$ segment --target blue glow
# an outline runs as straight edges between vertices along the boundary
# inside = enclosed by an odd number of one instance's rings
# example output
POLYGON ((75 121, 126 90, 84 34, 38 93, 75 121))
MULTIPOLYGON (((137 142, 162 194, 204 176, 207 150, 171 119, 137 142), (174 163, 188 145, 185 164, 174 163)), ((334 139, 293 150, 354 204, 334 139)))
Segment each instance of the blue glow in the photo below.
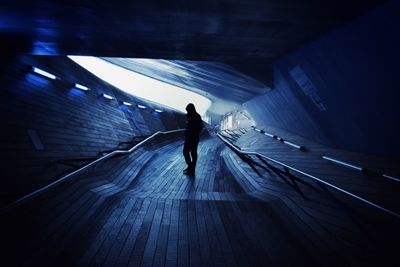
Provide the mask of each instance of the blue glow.
POLYGON ((104 93, 102 93, 102 95, 105 99, 106 98, 110 100, 115 99, 113 97, 104 93))
POLYGON ((40 69, 36 67, 32 67, 33 72, 34 72, 41 75, 51 79, 55 79, 54 80, 58 78, 54 75, 50 73, 40 69))
POLYGON ((90 90, 88 87, 75 83, 74 86, 75 87, 81 90, 86 91, 90 90))
POLYGON ((32 54, 43 55, 54 55, 59 53, 57 43, 53 42, 42 42, 37 40, 33 42, 32 47, 32 54))
POLYGON ((101 59, 95 57, 79 56, 67 56, 72 60, 86 69, 103 80, 120 89, 126 92, 141 98, 173 108, 182 112, 186 112, 185 109, 188 103, 193 103, 196 107, 196 109, 200 115, 204 115, 212 103, 209 99, 201 95, 174 85, 160 81, 118 66, 101 59))
POLYGON ((50 86, 50 83, 53 81, 49 79, 48 78, 41 75, 36 75, 38 74, 29 72, 25 77, 26 81, 33 84, 37 85, 36 87, 37 89, 42 88, 49 88, 45 86, 50 86))
POLYGON ((148 107, 141 105, 137 105, 137 107, 142 109, 146 109, 148 107))
POLYGON ((84 96, 85 94, 86 93, 82 90, 76 88, 72 88, 68 93, 69 95, 74 96, 84 96))
POLYGON ((154 111, 159 113, 163 112, 163 111, 159 109, 155 109, 154 111))
POLYGON ((128 102, 123 101, 122 104, 128 106, 132 106, 132 104, 128 102))
POLYGON ((119 109, 120 109, 124 111, 128 111, 129 113, 130 110, 128 106, 124 105, 119 105, 119 109))

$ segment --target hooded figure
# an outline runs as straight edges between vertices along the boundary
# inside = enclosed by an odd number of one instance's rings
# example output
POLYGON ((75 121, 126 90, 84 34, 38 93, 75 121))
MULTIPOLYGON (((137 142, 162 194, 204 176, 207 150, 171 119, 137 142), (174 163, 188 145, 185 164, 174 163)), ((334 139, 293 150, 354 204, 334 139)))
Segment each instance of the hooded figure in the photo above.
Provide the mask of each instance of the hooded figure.
POLYGON ((188 166, 184 171, 184 173, 190 175, 194 175, 197 159, 197 149, 199 141, 199 136, 201 131, 203 127, 203 123, 200 115, 196 111, 194 104, 190 103, 186 106, 187 116, 187 124, 185 132, 185 141, 183 151, 183 153, 186 163, 188 166))

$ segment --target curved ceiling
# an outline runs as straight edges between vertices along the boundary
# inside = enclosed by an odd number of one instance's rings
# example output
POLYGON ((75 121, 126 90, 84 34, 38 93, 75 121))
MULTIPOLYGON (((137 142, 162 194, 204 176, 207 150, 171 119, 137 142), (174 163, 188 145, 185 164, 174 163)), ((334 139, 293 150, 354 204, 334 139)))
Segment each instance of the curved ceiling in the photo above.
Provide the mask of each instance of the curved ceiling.
POLYGON ((147 76, 200 94, 210 99, 214 103, 210 111, 217 114, 224 114, 234 109, 239 105, 257 95, 264 93, 271 89, 264 84, 236 70, 228 65, 223 63, 202 61, 163 60, 149 59, 119 58, 101 58, 104 60, 127 69, 147 76))
POLYGON ((254 79, 238 71, 226 64, 217 62, 197 61, 169 60, 144 59, 128 58, 103 58, 103 59, 114 64, 159 80, 205 95, 211 94, 213 96, 223 98, 229 101, 235 102, 240 104, 259 94, 265 93, 269 88, 261 82, 254 79))
POLYGON ((270 64, 277 58, 328 31, 333 29, 385 1, 381 0, 249 0, 205 0, 201 1, 183 0, 162 1, 158 0, 135 1, 119 0, 112 1, 100 0, 61 0, 57 1, 45 0, 31 1, 13 0, 0 3, 0 46, 5 53, 25 53, 36 55, 81 55, 103 57, 119 57, 107 60, 157 79, 163 80, 206 95, 211 95, 220 105, 214 105, 214 112, 220 114, 258 94, 265 92, 271 84, 270 64), (139 60, 133 61, 117 58, 141 58, 164 59, 153 65, 153 69, 143 66, 139 60))
POLYGON ((18 43, 26 43, 19 48, 25 52, 40 55, 77 55, 143 58, 202 60, 223 62, 238 59, 262 59, 267 63, 274 59, 325 32, 366 11, 384 0, 248 0, 204 0, 200 1, 186 0, 175 0, 165 1, 155 0, 137 1, 117 0, 113 1, 95 0, 45 0, 31 1, 13 0, 0 3, 0 42, 6 47, 18 43))

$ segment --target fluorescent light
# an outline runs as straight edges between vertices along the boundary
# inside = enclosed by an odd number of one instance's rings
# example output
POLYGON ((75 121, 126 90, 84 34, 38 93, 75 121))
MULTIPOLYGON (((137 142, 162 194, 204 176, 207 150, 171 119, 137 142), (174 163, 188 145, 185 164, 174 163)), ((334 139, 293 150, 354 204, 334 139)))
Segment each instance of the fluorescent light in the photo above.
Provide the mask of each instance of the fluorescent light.
POLYGON ((76 83, 74 83, 74 87, 75 87, 82 90, 86 91, 91 90, 87 87, 76 83))
POLYGON ((111 100, 114 99, 113 97, 104 93, 102 95, 103 97, 111 100))
POLYGON ((356 170, 360 171, 360 172, 364 170, 362 169, 364 168, 360 167, 347 163, 343 162, 327 156, 322 156, 322 158, 329 161, 337 164, 346 167, 356 170))
POLYGON ((383 177, 391 179, 395 181, 400 182, 400 178, 395 177, 384 174, 382 174, 383 177))
POLYGON ((58 78, 54 75, 38 68, 37 67, 33 67, 32 65, 32 68, 33 72, 34 72, 41 75, 51 79, 55 79, 54 80, 58 78))
POLYGON ((146 109, 148 107, 141 105, 137 105, 137 107, 142 109, 146 109))
POLYGON ((159 113, 163 112, 163 111, 159 109, 155 109, 154 111, 159 113))
POLYGON ((132 106, 132 104, 128 102, 123 101, 122 104, 128 106, 132 106))
POLYGON ((295 148, 300 149, 301 149, 301 146, 295 144, 287 141, 283 141, 284 143, 295 148))

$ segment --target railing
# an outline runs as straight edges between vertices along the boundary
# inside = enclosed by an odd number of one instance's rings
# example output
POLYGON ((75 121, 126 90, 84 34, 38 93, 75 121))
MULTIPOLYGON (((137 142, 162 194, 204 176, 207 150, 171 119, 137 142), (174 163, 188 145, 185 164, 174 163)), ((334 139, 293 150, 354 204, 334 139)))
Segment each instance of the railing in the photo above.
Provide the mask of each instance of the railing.
POLYGON ((221 132, 220 130, 220 133, 224 133, 224 137, 232 141, 236 141, 237 140, 239 136, 235 134, 234 134, 231 132, 226 130, 222 130, 221 132))
POLYGON ((331 157, 326 156, 322 156, 321 158, 337 165, 341 166, 360 172, 367 174, 369 174, 382 177, 390 180, 396 182, 400 182, 400 178, 392 176, 382 173, 369 169, 369 168, 357 166, 353 164, 348 163, 335 159, 331 157))
POLYGON ((277 164, 284 167, 286 170, 290 170, 300 174, 329 187, 344 194, 353 198, 369 206, 373 207, 393 216, 394 216, 400 219, 400 214, 399 214, 384 207, 357 195, 330 183, 320 178, 297 169, 286 164, 269 157, 257 152, 251 151, 242 150, 231 143, 219 133, 217 133, 217 136, 231 149, 236 153, 240 155, 255 156, 265 163, 264 160, 268 160, 277 164))
POLYGON ((65 175, 53 182, 30 193, 19 198, 11 204, 6 207, 3 211, 7 211, 29 200, 34 198, 43 193, 49 190, 79 174, 98 163, 114 156, 118 154, 127 154, 131 153, 144 144, 149 141, 153 139, 159 135, 163 135, 180 132, 184 132, 184 129, 176 129, 178 130, 164 131, 159 131, 148 137, 134 146, 128 150, 116 150, 97 159, 70 173, 65 175))
MULTIPOLYGON (((358 166, 335 159, 330 156, 324 155, 325 156, 321 156, 321 158, 331 163, 350 169, 368 174, 382 177, 386 179, 388 179, 395 182, 400 182, 400 178, 398 177, 394 177, 394 176, 379 172, 366 167, 362 167, 358 166)), ((266 132, 264 130, 256 128, 255 126, 252 126, 253 129, 258 132, 265 135, 280 141, 288 145, 298 149, 305 152, 307 151, 305 147, 297 145, 288 141, 287 141, 281 137, 276 136, 266 132)))

